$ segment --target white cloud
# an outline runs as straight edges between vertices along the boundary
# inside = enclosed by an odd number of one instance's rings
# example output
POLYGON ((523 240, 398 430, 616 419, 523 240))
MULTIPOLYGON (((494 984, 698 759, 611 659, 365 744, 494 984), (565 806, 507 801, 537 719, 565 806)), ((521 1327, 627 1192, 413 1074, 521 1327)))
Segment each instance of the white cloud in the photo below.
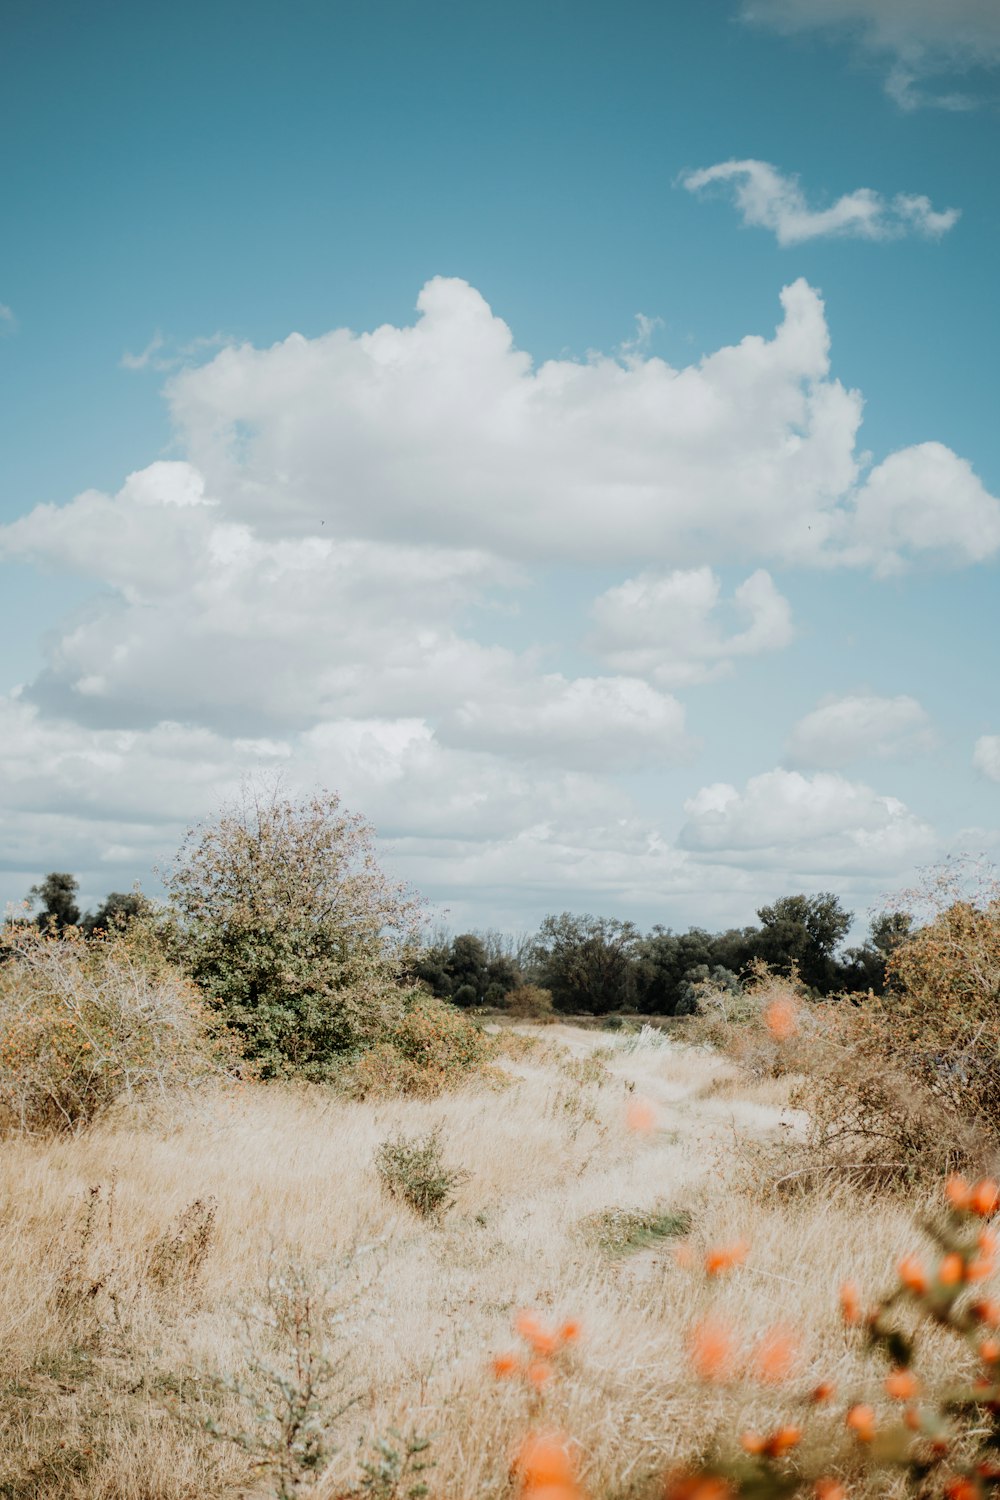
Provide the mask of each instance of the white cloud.
POLYGON ((983 561, 993 556, 1000 547, 1000 507, 966 462, 941 443, 927 442, 893 453, 869 473, 856 495, 851 541, 845 551, 845 561, 873 566, 878 573, 888 574, 904 568, 908 557, 922 552, 953 563, 983 561))
POLYGON ((519 685, 506 697, 493 694, 462 703, 457 710, 447 736, 458 743, 511 752, 527 758, 538 757, 566 766, 591 768, 657 766, 688 759, 694 746, 686 734, 684 709, 676 699, 631 676, 568 679, 556 673, 537 679, 526 689, 519 685))
POLYGON ((974 748, 973 763, 976 769, 991 780, 1000 782, 1000 735, 985 735, 978 738, 974 748))
POLYGON ((896 798, 880 795, 867 786, 824 771, 807 778, 797 772, 778 769, 750 778, 742 792, 726 782, 706 786, 684 804, 687 818, 678 839, 681 847, 713 861, 753 868, 780 869, 802 881, 832 873, 851 874, 892 873, 934 853, 934 833, 896 798))
POLYGON ((959 209, 934 210, 927 196, 898 194, 889 201, 870 188, 855 189, 824 209, 810 209, 797 177, 782 174, 776 167, 762 160, 730 160, 686 174, 681 183, 694 193, 716 183, 730 184, 744 223, 772 230, 781 245, 786 246, 825 236, 884 240, 896 238, 911 232, 935 239, 952 228, 959 218, 959 209))
POLYGON ((777 589, 769 573, 759 569, 736 588, 731 601, 722 601, 720 580, 709 567, 660 574, 643 573, 609 589, 595 600, 591 612, 597 627, 589 643, 599 658, 618 671, 650 677, 662 685, 678 686, 707 681, 731 671, 734 659, 787 647, 794 635, 790 605, 777 589))
POLYGON ((793 728, 788 743, 788 758, 793 764, 813 768, 838 768, 867 757, 885 758, 906 756, 929 748, 932 740, 927 714, 917 700, 904 694, 890 698, 867 694, 832 697, 803 717, 793 728))
POLYGON ((955 91, 933 92, 923 87, 924 81, 935 74, 962 73, 974 67, 993 67, 1000 64, 1000 8, 992 0, 869 0, 744 0, 744 18, 788 32, 834 28, 856 35, 865 49, 886 59, 889 65, 885 87, 901 108, 912 109, 925 105, 958 110, 974 107, 976 101, 969 94, 955 91))
MULTIPOLYGON (((310 341, 296 334, 270 349, 232 348, 172 379, 169 388, 180 444, 230 519, 252 525, 262 536, 316 535, 322 523, 339 534, 483 548, 521 559, 674 567, 735 560, 798 563, 837 559, 852 545, 852 501, 861 461, 855 447, 863 401, 829 375, 829 337, 820 296, 801 279, 782 291, 783 319, 771 340, 752 335, 681 370, 656 357, 549 361, 535 369, 477 292, 461 281, 436 278, 419 295, 420 318, 412 328, 383 327, 357 337, 344 329, 310 341)), ((918 468, 924 449, 905 450, 918 468)))

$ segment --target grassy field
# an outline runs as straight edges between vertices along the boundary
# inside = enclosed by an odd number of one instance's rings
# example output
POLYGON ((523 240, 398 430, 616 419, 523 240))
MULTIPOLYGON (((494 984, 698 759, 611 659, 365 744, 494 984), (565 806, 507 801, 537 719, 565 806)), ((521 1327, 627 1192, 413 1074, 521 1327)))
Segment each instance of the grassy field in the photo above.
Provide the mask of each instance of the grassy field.
MULTIPOLYGON (((879 1399, 878 1377, 841 1321, 836 1290, 850 1276, 873 1295, 885 1288, 898 1257, 920 1245, 919 1202, 858 1200, 846 1190, 792 1197, 759 1191, 752 1143, 794 1137, 803 1123, 788 1106, 788 1080, 749 1086, 722 1057, 652 1035, 645 1041, 550 1025, 524 1053, 501 1064, 509 1079, 428 1102, 348 1103, 322 1091, 253 1086, 106 1122, 75 1138, 7 1140, 0 1192, 0 1496, 168 1500, 276 1494, 273 1460, 293 1440, 282 1407, 316 1377, 321 1452, 302 1494, 404 1496, 415 1479, 396 1476, 378 1441, 400 1452, 394 1433, 426 1439, 430 1495, 460 1500, 509 1494, 511 1456, 531 1423, 551 1423, 572 1436, 583 1482, 592 1497, 654 1494, 668 1465, 696 1454, 714 1437, 735 1446, 739 1433, 802 1418, 801 1393, 829 1379, 854 1399, 879 1399), (425 1219, 386 1191, 373 1162, 383 1141, 438 1130, 445 1165, 464 1174, 445 1213, 425 1219), (689 1342, 693 1326, 708 1316, 723 1321, 750 1368, 770 1337, 789 1338, 788 1379, 707 1384, 694 1378, 689 1342), (543 1389, 492 1375, 491 1358, 522 1347, 512 1322, 526 1308, 550 1324, 574 1318, 582 1328, 543 1389), (750 1245, 744 1265, 713 1282, 698 1269, 704 1250, 743 1239, 750 1245), (629 1128, 629 1107, 648 1100, 649 1129, 629 1128), (206 1432, 206 1423, 249 1440, 244 1446, 206 1432)), ((858 1462, 840 1417, 816 1412, 804 1441, 831 1444, 849 1475, 858 1462)), ((922 1366, 931 1378, 945 1348, 931 1339, 922 1366)), ((893 1493, 860 1478, 855 1493, 893 1493)))

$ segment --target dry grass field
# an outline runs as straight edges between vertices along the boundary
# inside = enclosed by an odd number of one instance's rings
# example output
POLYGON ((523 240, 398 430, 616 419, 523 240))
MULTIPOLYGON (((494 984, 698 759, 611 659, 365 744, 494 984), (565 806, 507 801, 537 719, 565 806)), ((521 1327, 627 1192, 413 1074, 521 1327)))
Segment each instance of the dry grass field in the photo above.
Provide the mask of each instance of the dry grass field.
MULTIPOLYGON (((829 1379, 853 1399, 880 1402, 880 1377, 839 1315, 837 1287, 851 1276, 872 1296, 887 1287, 898 1257, 919 1246, 918 1201, 858 1199, 845 1190, 784 1197, 759 1191, 751 1143, 794 1136, 803 1123, 787 1105, 789 1081, 746 1084, 723 1057, 651 1036, 642 1041, 551 1025, 501 1063, 507 1078, 433 1100, 350 1103, 320 1089, 246 1087, 110 1119, 74 1137, 6 1140, 0 1189, 0 1495, 6 1500, 196 1500, 277 1494, 283 1408, 318 1370, 316 1413, 306 1400, 302 1418, 317 1421, 317 1462, 302 1483, 319 1500, 352 1492, 403 1497, 416 1479, 395 1477, 377 1442, 429 1438, 423 1480, 433 1497, 466 1500, 509 1494, 511 1458, 530 1423, 550 1423, 571 1435, 582 1481, 591 1497, 658 1494, 662 1472, 716 1438, 735 1447, 740 1432, 803 1418, 801 1394, 829 1379), (463 1174, 444 1213, 424 1218, 386 1191, 373 1163, 382 1142, 438 1130, 445 1165, 463 1174), (691 1328, 708 1316, 722 1321, 735 1339, 738 1364, 752 1368, 770 1337, 789 1335, 791 1367, 783 1381, 699 1382, 692 1371, 691 1328), (582 1335, 557 1356, 555 1376, 538 1391, 520 1379, 496 1380, 492 1357, 523 1347, 512 1322, 526 1308, 549 1324, 578 1319, 582 1335), (744 1238, 750 1247, 743 1265, 712 1281, 700 1270, 704 1250, 744 1238), (205 1428, 248 1437, 243 1446, 205 1428), (628 1126, 637 1099, 642 1130, 628 1126)), ((894 1493, 889 1480, 864 1480, 842 1416, 820 1409, 808 1421, 803 1452, 821 1439, 857 1477, 855 1493, 894 1493)), ((932 1339, 921 1358, 930 1378, 945 1349, 932 1339)))

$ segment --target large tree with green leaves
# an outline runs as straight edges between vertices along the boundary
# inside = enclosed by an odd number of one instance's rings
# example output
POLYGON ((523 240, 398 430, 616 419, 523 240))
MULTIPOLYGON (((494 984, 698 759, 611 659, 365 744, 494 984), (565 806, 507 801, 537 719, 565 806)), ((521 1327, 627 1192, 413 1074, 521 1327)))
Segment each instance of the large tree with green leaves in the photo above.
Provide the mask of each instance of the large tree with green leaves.
POLYGON ((266 1077, 290 1072, 321 1079, 341 1055, 370 1041, 402 1006, 401 980, 415 940, 418 902, 404 887, 388 878, 375 859, 373 830, 362 817, 343 812, 337 795, 326 791, 297 800, 270 789, 250 787, 216 819, 191 829, 165 882, 179 921, 181 952, 190 973, 236 1035, 244 1056, 255 1061, 266 1077))

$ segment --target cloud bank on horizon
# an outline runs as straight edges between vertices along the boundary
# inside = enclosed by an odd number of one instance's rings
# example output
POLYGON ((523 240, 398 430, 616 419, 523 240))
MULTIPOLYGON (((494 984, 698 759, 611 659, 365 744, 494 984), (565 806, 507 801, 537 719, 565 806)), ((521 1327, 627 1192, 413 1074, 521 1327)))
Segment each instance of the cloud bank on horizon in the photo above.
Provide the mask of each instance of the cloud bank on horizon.
MULTIPOLYGON (((775 571, 860 572, 885 580, 913 568, 981 564, 1000 553, 1000 507, 963 456, 932 440, 873 457, 858 448, 863 399, 833 376, 823 299, 803 278, 783 288, 778 326, 678 368, 649 353, 533 362, 482 296, 462 279, 436 277, 422 288, 413 325, 288 337, 267 349, 237 344, 171 376, 166 388, 181 458, 153 461, 112 494, 88 490, 63 506, 44 505, 0 528, 0 556, 93 580, 93 599, 52 631, 43 672, 0 703, 0 777, 6 803, 0 859, 12 871, 87 862, 91 870, 145 867, 171 850, 183 825, 233 795, 247 770, 280 771, 293 785, 332 784, 375 821, 407 876, 434 893, 471 891, 503 920, 528 905, 697 903, 727 919, 760 890, 830 883, 867 892, 935 854, 939 835, 902 800, 842 774, 857 759, 914 755, 934 742, 927 713, 912 696, 847 695, 822 703, 789 731, 788 762, 736 784, 711 780, 684 799, 681 826, 651 815, 629 791, 628 777, 680 768, 695 778, 703 748, 679 693, 789 650, 799 627, 775 571), (612 575, 555 644, 515 647, 491 636, 490 622, 522 607, 553 567, 612 575), (720 568, 739 579, 727 592, 720 568)), ((996 746, 988 736, 974 750, 977 769, 997 778, 996 746)))

